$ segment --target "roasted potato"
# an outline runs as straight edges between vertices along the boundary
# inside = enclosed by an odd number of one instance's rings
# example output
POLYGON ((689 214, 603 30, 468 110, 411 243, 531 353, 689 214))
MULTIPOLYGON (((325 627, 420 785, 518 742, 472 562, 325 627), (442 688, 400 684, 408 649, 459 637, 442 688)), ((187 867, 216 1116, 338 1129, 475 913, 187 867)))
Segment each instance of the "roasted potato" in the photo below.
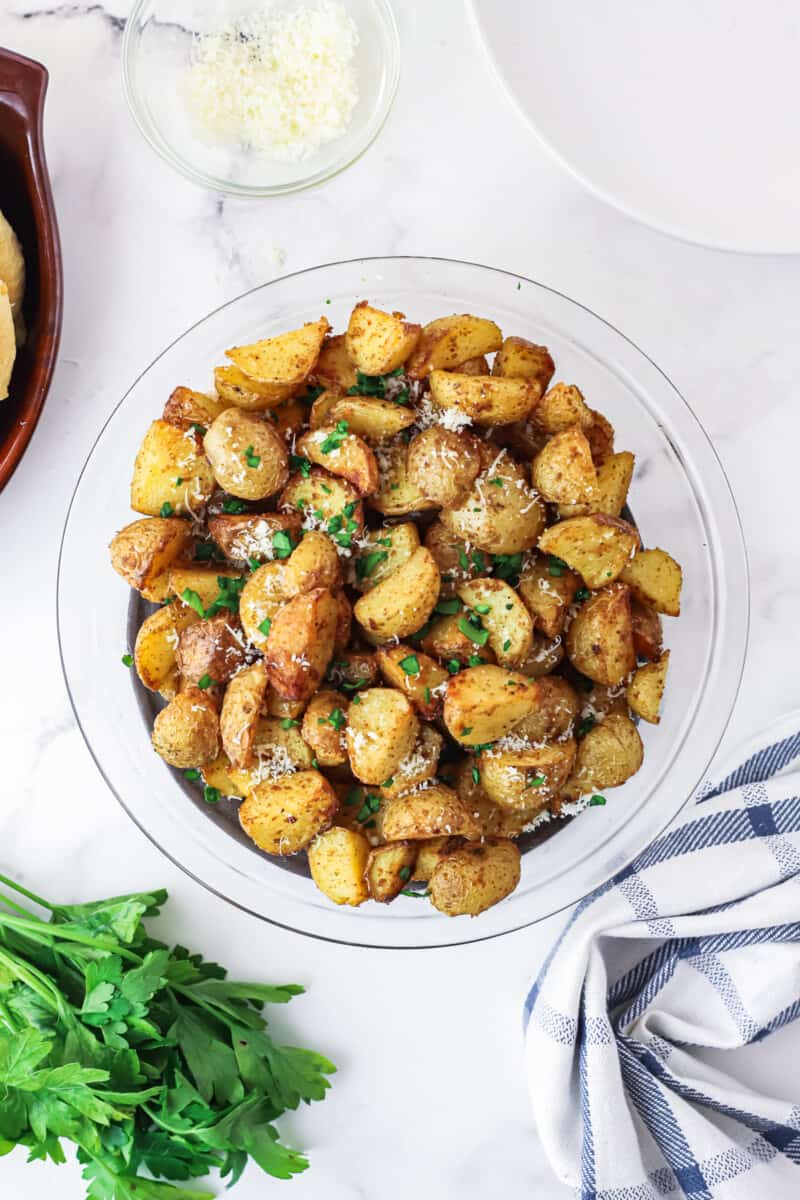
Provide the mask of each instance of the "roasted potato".
POLYGON ((518 665, 518 671, 532 679, 540 679, 548 676, 559 667, 564 658, 564 647, 563 638, 560 634, 551 639, 535 631, 530 651, 518 665))
POLYGON ((243 830, 261 850, 274 855, 292 854, 310 845, 314 838, 331 824, 338 806, 336 793, 329 781, 316 770, 301 770, 278 779, 259 782, 239 807, 239 819, 243 830))
POLYGON ((639 769, 643 760, 643 745, 636 726, 627 715, 611 713, 579 740, 574 771, 564 790, 567 795, 579 796, 597 790, 621 785, 639 769))
POLYGON ((548 556, 535 556, 527 561, 520 576, 518 591, 533 618, 534 628, 549 638, 555 638, 562 633, 567 613, 581 585, 580 577, 559 562, 554 563, 548 556))
POLYGON ((496 804, 506 809, 530 811, 533 806, 544 808, 559 796, 571 774, 576 756, 576 744, 573 738, 524 749, 492 749, 481 755, 480 766, 481 783, 489 798, 496 804))
POLYGON ((408 840, 412 841, 445 835, 479 836, 479 827, 456 792, 443 784, 433 783, 428 787, 389 799, 385 802, 383 812, 383 835, 388 842, 408 840))
POLYGON ((375 655, 369 651, 349 650, 338 654, 331 663, 326 678, 331 684, 352 694, 378 683, 380 675, 375 655))
POLYGON ((465 431, 456 432, 435 424, 416 435, 409 444, 407 454, 407 473, 410 483, 417 488, 426 499, 438 506, 449 507, 461 501, 469 492, 483 465, 482 446, 476 437, 465 431))
POLYGON ((346 343, 346 335, 325 336, 312 376, 320 386, 337 389, 343 393, 356 384, 357 378, 357 369, 349 355, 346 343))
POLYGON ((221 579, 236 581, 230 585, 232 591, 238 591, 238 583, 243 577, 243 573, 235 568, 219 566, 174 565, 168 571, 168 590, 195 608, 199 616, 199 607, 203 608, 205 614, 222 595, 221 579))
POLYGON ((383 677, 389 685, 405 693, 418 713, 426 720, 433 720, 441 713, 444 693, 446 692, 449 673, 432 658, 408 644, 400 643, 377 650, 376 660, 383 677))
POLYGON ((213 540, 226 557, 232 560, 247 562, 254 560, 263 563, 276 558, 275 533, 287 534, 292 542, 298 542, 301 525, 301 516, 295 513, 245 513, 241 514, 220 514, 208 518, 208 528, 213 540))
MULTIPOLYGON (((532 646, 533 634, 533 620, 524 602, 509 584, 501 580, 492 578, 480 578, 457 587, 457 594, 474 616, 480 627, 478 632, 482 638, 484 632, 488 633, 488 642, 499 664, 505 667, 515 667, 526 658, 532 646)), ((474 630, 474 625, 467 619, 466 627, 474 630)))
POLYGON ((166 402, 162 415, 163 420, 182 429, 194 423, 204 427, 209 426, 225 407, 223 403, 211 396, 185 387, 176 387, 166 402))
POLYGON ((376 643, 386 642, 391 638, 403 638, 419 630, 429 618, 438 599, 440 584, 438 566, 430 553, 425 547, 418 547, 402 566, 360 598, 354 606, 354 616, 370 640, 376 643))
POLYGON ((639 535, 635 528, 626 522, 600 513, 570 518, 547 528, 539 539, 539 549, 562 560, 580 575, 589 589, 598 589, 616 580, 636 553, 640 545, 639 535))
POLYGON ((265 411, 273 409, 290 398, 302 387, 302 383, 263 383, 251 377, 234 365, 215 367, 214 375, 215 387, 223 407, 235 406, 242 409, 256 411, 265 411))
POLYGON ((181 633, 200 618, 193 610, 178 601, 170 605, 158 609, 144 620, 137 633, 134 652, 134 663, 137 674, 142 683, 150 690, 158 692, 168 700, 177 693, 180 681, 176 660, 176 653, 181 633))
POLYGON ((675 617, 680 616, 680 598, 682 583, 682 574, 680 566, 666 551, 659 549, 640 550, 621 572, 620 578, 631 590, 636 599, 660 613, 675 617))
POLYGON ((265 651, 272 622, 287 599, 285 584, 285 561, 275 560, 264 564, 250 575, 240 595, 239 616, 248 641, 261 651, 265 651))
POLYGON ((274 779, 294 770, 307 770, 313 766, 313 752, 301 735, 296 720, 269 716, 258 718, 252 743, 252 761, 248 767, 238 767, 230 764, 229 775, 240 794, 248 796, 258 784, 274 779))
POLYGON ((304 402, 298 398, 293 398, 278 405, 265 416, 273 423, 275 431, 281 436, 288 445, 301 430, 306 419, 308 410, 304 402))
MULTIPOLYGON (((477 758, 467 757, 458 765, 453 786, 480 828, 481 838, 497 836, 515 838, 520 836, 525 829, 541 815, 541 805, 534 804, 530 809, 507 809, 494 804, 482 786, 480 770, 483 756, 477 758)), ((535 795, 535 789, 531 789, 531 795, 535 795)))
POLYGON ((380 794, 383 799, 389 799, 406 793, 431 780, 436 776, 439 759, 444 740, 442 735, 430 725, 421 726, 419 733, 412 749, 399 764, 392 776, 383 781, 380 787, 380 794))
POLYGON ((277 717, 281 719, 293 721, 303 715, 307 702, 302 700, 288 700, 280 696, 273 690, 267 690, 265 710, 267 715, 277 717))
MULTIPOLYGON (((417 856, 411 876, 412 881, 428 881, 438 863, 446 854, 451 853, 464 844, 464 839, 459 836, 442 835, 428 839, 420 840, 412 844, 417 847, 417 856)), ((396 843, 402 845, 407 843, 396 843)))
POLYGON ((348 757, 344 731, 346 725, 349 706, 349 699, 342 693, 334 690, 321 689, 311 699, 305 711, 302 724, 302 737, 312 749, 320 765, 324 767, 341 765, 348 762, 348 757))
POLYGON ((453 408, 465 414, 476 424, 482 426, 506 425, 525 419, 534 408, 539 398, 539 390, 535 383, 527 379, 489 376, 477 376, 436 369, 430 375, 431 396, 435 404, 446 409, 453 408))
POLYGON ((216 789, 222 796, 242 799, 245 793, 231 776, 231 764, 224 751, 220 751, 216 758, 211 762, 202 766, 200 770, 201 776, 205 785, 216 789))
POLYGON ((591 419, 588 425, 584 426, 584 431, 591 448, 592 456, 597 467, 601 467, 614 452, 614 430, 610 422, 600 413, 594 410, 590 410, 591 419))
POLYGON ((634 646, 637 657, 652 661, 660 656, 662 648, 662 629, 659 615, 647 605, 643 604, 633 596, 631 600, 631 608, 634 646))
POLYGON ((398 895, 410 878, 417 856, 417 849, 413 843, 395 842, 371 849, 364 872, 364 877, 371 898, 379 902, 388 902, 398 895))
POLYGON ((387 313, 372 307, 365 301, 361 301, 352 311, 345 340, 346 350, 359 371, 367 375, 375 376, 390 373, 402 365, 415 349, 421 335, 421 326, 407 322, 403 313, 387 313))
POLYGON ((535 423, 548 434, 556 434, 577 425, 586 430, 592 423, 592 412, 587 406, 580 390, 572 384, 556 383, 543 395, 537 404, 534 415, 535 423))
POLYGON ((109 545, 111 565, 130 586, 152 600, 162 600, 168 589, 168 578, 166 574, 171 566, 188 548, 191 542, 191 525, 181 518, 165 518, 153 517, 132 522, 117 533, 109 545), (159 580, 165 580, 165 585, 160 595, 153 594, 154 588, 159 591, 159 580))
POLYGON ((333 654, 339 611, 337 599, 328 588, 315 588, 288 601, 279 609, 271 623, 264 650, 269 681, 272 687, 284 698, 297 700, 307 699, 316 691, 323 679, 333 654))
POLYGON ((369 499, 370 506, 385 516, 399 516, 427 510, 436 507, 433 502, 427 500, 409 478, 407 468, 407 448, 404 441, 397 439, 380 448, 377 455, 380 475, 378 489, 369 499))
POLYGON ((595 594, 580 607, 567 631, 567 654, 576 668, 590 679, 600 684, 615 685, 626 679, 636 665, 629 590, 624 584, 616 583, 608 586, 595 594))
POLYGON ((581 708, 581 702, 575 690, 565 678, 555 675, 548 675, 538 680, 539 699, 537 707, 512 729, 512 734, 533 743, 537 743, 557 739, 570 734, 578 718, 581 708))
POLYGON ((253 749, 259 718, 267 692, 267 673, 262 659, 238 672, 230 681, 225 691, 220 712, 220 732, 223 749, 231 765, 238 768, 247 768, 253 763, 253 749))
POLYGON ((484 376, 491 374, 488 362, 484 356, 480 355, 469 359, 462 363, 457 365, 456 370, 461 374, 484 376))
POLYGON ((540 395, 544 393, 549 385, 555 370, 555 363, 546 347, 537 345, 521 337, 512 336, 504 339, 503 343, 494 360, 492 374, 496 376, 517 377, 535 381, 538 385, 540 395))
POLYGON ((177 668, 183 683, 198 684, 204 688, 225 685, 245 663, 245 643, 238 617, 227 609, 213 616, 187 624, 179 636, 176 658, 177 668))
POLYGON ((285 564, 283 574, 283 585, 284 595, 288 598, 322 587, 334 590, 341 586, 342 580, 339 556, 333 543, 326 534, 316 531, 309 531, 292 552, 285 564))
POLYGON ((436 319, 423 327, 417 348, 407 364, 407 372, 411 379, 425 379, 434 368, 453 368, 468 360, 500 349, 502 342, 502 334, 495 322, 465 314, 450 316, 436 319))
POLYGON ((135 460, 130 492, 130 504, 134 511, 155 517, 187 514, 205 505, 212 495, 215 485, 214 474, 203 453, 203 440, 195 425, 183 430, 164 420, 154 420, 148 429, 135 460))
POLYGON ((307 323, 301 328, 247 346, 235 347, 226 351, 226 356, 247 375, 256 382, 294 384, 302 382, 314 369, 319 358, 323 340, 330 327, 326 318, 322 317, 316 322, 307 323))
POLYGON ((350 431, 347 420, 340 420, 332 424, 325 424, 299 438, 296 445, 296 453, 331 473, 348 481, 362 497, 369 495, 378 487, 378 466, 374 453, 363 439, 350 431))
POLYGON ((663 652, 659 659, 638 668, 629 683, 626 692, 626 700, 631 710, 638 716, 651 724, 658 724, 660 720, 660 706, 665 687, 669 658, 669 650, 663 652))
POLYGON ((612 454, 596 469, 596 483, 591 496, 587 503, 577 504, 560 504, 559 515, 563 518, 595 512, 619 518, 625 506, 635 464, 634 454, 624 451, 616 454, 612 454))
POLYGON ((431 902, 436 909, 449 916, 468 915, 477 916, 512 893, 521 879, 520 851, 512 840, 500 838, 492 838, 476 844, 468 844, 444 856, 434 870, 430 879, 431 902))
POLYGON ((318 467, 312 467, 306 475, 299 471, 291 476, 280 497, 278 506, 281 511, 298 511, 302 513, 306 524, 315 522, 343 545, 349 545, 348 538, 360 536, 364 525, 363 507, 358 492, 347 480, 337 477, 318 467))
POLYGON ((511 555, 533 547, 545 526, 546 514, 543 502, 529 487, 523 469, 505 452, 501 452, 490 466, 477 478, 471 491, 460 505, 442 511, 441 520, 446 529, 458 539, 493 555, 511 555))
POLYGON ((365 531, 364 544, 355 563, 355 575, 354 586, 360 591, 365 592, 369 591, 401 567, 421 544, 417 527, 411 522, 403 522, 391 526, 386 525, 374 530, 365 531))
POLYGON ((440 520, 434 520, 425 534, 424 543, 433 556, 439 568, 442 585, 440 595, 444 598, 452 597, 459 585, 486 573, 490 569, 491 557, 481 550, 474 551, 450 532, 440 520))
POLYGON ((229 407, 210 426, 204 440, 205 451, 216 479, 221 487, 232 495, 247 500, 260 500, 274 494, 285 484, 288 477, 288 452, 285 443, 270 422, 257 415, 229 407))
POLYGON ((391 778, 402 762, 413 749, 419 733, 419 722, 407 697, 394 688, 373 687, 359 693, 359 704, 350 708, 345 735, 350 767, 357 779, 370 785, 379 785, 391 778))
POLYGON ((466 614, 461 611, 433 618, 420 639, 420 646, 426 653, 446 665, 449 673, 460 666, 491 664, 495 663, 495 655, 488 643, 480 647, 463 631, 462 624, 467 628, 466 614))
POLYGON ((213 700, 206 692, 192 685, 179 692, 156 716, 152 732, 152 743, 155 750, 169 765, 180 768, 198 767, 215 760, 219 750, 219 721, 216 707, 213 700))
POLYGON ((466 746, 475 746, 493 742, 508 733, 525 717, 537 707, 539 694, 538 684, 526 676, 492 665, 471 667, 453 676, 448 686, 443 715, 448 731, 455 740, 466 746))
POLYGON ((334 826, 315 837, 308 849, 308 861, 312 878, 317 887, 331 900, 338 905, 358 906, 370 897, 366 877, 371 847, 363 833, 339 826, 334 826))
POLYGON ((375 397, 354 395, 334 398, 326 414, 326 420, 335 425, 342 421, 346 422, 351 433, 359 436, 368 442, 377 445, 394 437, 413 424, 415 420, 415 411, 411 408, 395 402, 375 397))
POLYGON ((597 475, 592 458, 589 443, 578 425, 553 435, 549 439, 532 464, 532 483, 544 500, 552 503, 574 505, 591 504, 597 490, 597 475))

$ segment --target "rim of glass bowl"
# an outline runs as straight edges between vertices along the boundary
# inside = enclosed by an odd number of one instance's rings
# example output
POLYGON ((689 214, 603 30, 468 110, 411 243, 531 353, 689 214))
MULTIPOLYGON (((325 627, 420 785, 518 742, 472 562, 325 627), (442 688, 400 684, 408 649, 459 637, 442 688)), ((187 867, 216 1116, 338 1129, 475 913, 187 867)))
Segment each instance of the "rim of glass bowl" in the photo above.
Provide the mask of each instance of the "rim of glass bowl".
POLYGON ((205 188, 231 195, 254 198, 264 198, 286 195, 315 187, 337 176, 358 161, 374 143, 385 125, 393 106, 400 80, 400 40, 395 17, 388 0, 370 0, 385 34, 387 83, 383 105, 366 129, 364 141, 344 160, 296 181, 272 185, 254 185, 240 184, 199 170, 173 148, 147 113, 147 106, 136 84, 137 36, 147 12, 152 6, 153 0, 138 0, 125 24, 121 53, 123 89, 129 110, 137 127, 147 143, 161 158, 187 179, 205 188))
POLYGON ((246 912, 289 931, 331 942, 368 948, 408 949, 439 948, 488 940, 527 927, 570 907, 618 872, 659 835, 688 802, 704 775, 725 731, 738 694, 746 654, 749 622, 749 581, 745 543, 733 494, 716 451, 693 411, 663 371, 633 341, 587 307, 556 290, 519 274, 475 263, 430 256, 375 256, 320 265, 287 275, 250 290, 203 316, 166 347, 135 380, 104 423, 79 475, 67 514, 59 554, 57 586, 57 616, 59 651, 68 694, 80 731, 103 778, 129 817, 168 858, 209 891, 246 912), (706 533, 706 548, 714 590, 714 617, 708 663, 693 718, 683 731, 680 745, 652 788, 648 803, 639 805, 629 821, 594 845, 592 858, 601 865, 587 880, 579 870, 591 857, 584 853, 546 885, 554 900, 541 904, 541 886, 530 894, 514 895, 468 924, 437 925, 436 935, 431 922, 387 911, 364 926, 342 909, 279 896, 273 883, 259 881, 256 893, 284 905, 284 912, 265 912, 240 895, 246 874, 234 864, 221 860, 213 847, 196 836, 192 840, 193 861, 190 866, 180 857, 192 831, 182 825, 186 838, 179 852, 165 846, 126 802, 95 751, 74 698, 65 656, 63 577, 71 517, 84 476, 111 421, 151 369, 179 343, 223 310, 292 280, 349 267, 363 286, 367 270, 375 281, 382 279, 381 271, 406 263, 411 267, 472 272, 526 286, 599 325, 614 339, 617 359, 632 356, 638 375, 622 367, 627 377, 641 384, 641 373, 649 374, 648 393, 659 387, 658 403, 669 408, 669 432, 638 390, 641 403, 658 426, 683 471, 706 533), (647 819, 657 797, 662 797, 666 788, 674 789, 675 799, 658 807, 659 819, 647 819), (685 454, 686 441, 691 441, 691 454, 685 454), (442 937, 443 927, 455 935, 442 937), (602 864, 597 853, 606 850, 602 864), (576 874, 583 882, 569 882, 576 874))

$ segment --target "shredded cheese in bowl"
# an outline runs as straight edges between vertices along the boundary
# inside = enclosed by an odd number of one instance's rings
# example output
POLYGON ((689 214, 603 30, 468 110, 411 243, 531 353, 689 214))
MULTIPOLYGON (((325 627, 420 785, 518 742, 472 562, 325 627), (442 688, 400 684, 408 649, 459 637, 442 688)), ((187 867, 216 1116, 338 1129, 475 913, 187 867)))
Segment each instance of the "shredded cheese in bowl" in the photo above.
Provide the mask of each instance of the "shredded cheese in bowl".
POLYGON ((190 63, 180 82, 180 91, 197 137, 210 144, 243 146, 282 162, 301 162, 346 132, 359 97, 354 59, 359 39, 356 24, 338 0, 321 0, 317 6, 276 11, 271 3, 224 26, 217 32, 196 37, 190 63))

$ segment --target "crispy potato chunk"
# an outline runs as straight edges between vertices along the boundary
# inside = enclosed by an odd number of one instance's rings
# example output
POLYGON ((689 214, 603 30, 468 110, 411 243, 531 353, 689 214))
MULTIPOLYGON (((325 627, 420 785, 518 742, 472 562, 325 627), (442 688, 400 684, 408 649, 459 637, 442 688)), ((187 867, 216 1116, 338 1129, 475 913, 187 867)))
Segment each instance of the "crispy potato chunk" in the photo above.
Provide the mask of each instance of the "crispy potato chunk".
POLYGON ((221 578, 237 580, 242 579, 242 572, 236 568, 217 566, 209 567, 189 565, 185 566, 178 565, 170 568, 168 576, 169 582, 169 591, 189 604, 195 597, 204 610, 208 610, 220 596, 221 590, 219 581, 221 578))
POLYGON ((612 713, 605 717, 602 723, 596 725, 579 741, 575 768, 565 790, 567 795, 583 795, 596 790, 620 785, 638 771, 643 760, 643 745, 635 725, 627 715, 612 713))
POLYGON ((179 674, 176 662, 176 653, 180 634, 191 624, 199 619, 195 611, 178 602, 158 609, 144 620, 137 633, 134 652, 134 664, 139 679, 149 690, 156 691, 166 698, 171 699, 179 689, 179 674))
POLYGON ((484 574, 489 568, 490 558, 482 551, 468 550, 467 544, 459 539, 447 529, 441 520, 434 520, 425 534, 424 543, 436 561, 439 568, 442 582, 440 596, 444 598, 452 597, 460 584, 484 574))
POLYGON ((393 899, 401 892, 411 875, 417 856, 417 849, 414 844, 406 842, 395 842, 371 849, 364 873, 370 897, 379 902, 387 902, 393 899))
POLYGON ((369 591, 402 566, 420 545, 420 539, 416 525, 412 522, 402 522, 391 526, 386 525, 374 530, 367 530, 364 535, 367 543, 362 549, 355 563, 355 577, 354 586, 361 592, 369 591))
POLYGON ((415 412, 411 407, 375 397, 353 395, 333 399, 326 415, 327 420, 334 425, 341 421, 346 421, 350 432, 363 438, 370 443, 379 444, 392 438, 414 423, 416 416, 415 412))
POLYGON ((199 769, 205 786, 217 789, 222 796, 243 799, 244 792, 231 777, 231 764, 224 751, 220 751, 216 758, 210 763, 204 765, 199 769))
POLYGON ((331 900, 338 905, 358 906, 370 897, 365 877, 370 853, 370 844, 363 833, 339 826, 334 826, 317 836, 308 848, 308 860, 312 878, 317 887, 331 900))
POLYGON ((331 662, 327 677, 334 686, 353 694, 379 682, 380 674, 375 655, 369 651, 349 650, 337 654, 335 659, 331 662))
POLYGON ((464 839, 459 836, 442 835, 428 839, 420 840, 414 844, 418 847, 416 860, 411 876, 411 880, 427 882, 430 878, 438 862, 447 854, 452 852, 464 844, 464 839))
POLYGON ((462 363, 457 365, 456 370, 461 374, 481 376, 485 376, 491 373, 486 358, 481 355, 469 359, 462 363))
POLYGON ((292 397, 302 385, 301 383, 263 383, 251 377, 234 365, 216 367, 214 373, 215 387, 224 407, 234 406, 242 409, 254 411, 267 411, 275 408, 292 397))
POLYGON ((549 676, 560 664, 564 658, 564 648, 562 635, 558 635, 551 639, 535 631, 530 651, 518 665, 518 671, 532 679, 539 679, 549 676))
POLYGON ((208 528, 213 540, 227 558, 238 561, 248 562, 253 559, 263 563, 275 558, 275 533, 287 533, 293 541, 298 540, 301 526, 301 516, 294 513, 244 513, 240 514, 221 514, 208 518, 208 528))
POLYGON ((610 422, 600 413, 594 410, 590 410, 591 422, 583 428, 591 448, 593 460, 596 466, 602 466, 605 462, 614 452, 614 429, 610 422))
POLYGON ((492 578, 481 578, 457 587, 457 594, 467 607, 478 616, 488 634, 488 642, 499 664, 506 667, 514 667, 524 660, 531 649, 533 637, 533 620, 523 601, 509 584, 501 580, 492 578))
POLYGON ((244 663, 244 641, 238 619, 231 611, 225 610, 214 616, 188 624, 180 635, 176 659, 178 670, 184 683, 195 683, 204 682, 204 686, 214 686, 227 683, 244 663))
POLYGON ((215 760, 219 750, 219 723, 216 707, 208 693, 195 687, 189 687, 177 694, 155 718, 152 733, 152 743, 155 750, 169 765, 180 768, 198 767, 215 760))
POLYGON ((176 387, 165 404, 162 416, 163 420, 182 429, 193 422, 207 428, 224 408, 223 404, 213 397, 186 387, 176 387))
POLYGON ((224 694, 220 715, 220 731, 223 749, 233 767, 246 768, 253 763, 253 749, 259 717, 264 703, 267 689, 267 674, 263 661, 258 661, 240 671, 230 682, 224 694))
POLYGON ((518 591, 533 618, 535 629, 540 630, 547 638, 556 638, 563 630, 566 615, 581 585, 580 579, 574 572, 564 568, 561 564, 552 564, 548 557, 537 556, 526 563, 519 580, 518 591))
POLYGON ((438 599, 440 584, 438 566, 430 553, 425 547, 418 547, 403 565, 358 600, 354 608, 354 615, 371 641, 384 642, 394 637, 403 638, 419 630, 429 618, 438 599))
POLYGON ((502 334, 495 322, 465 314, 454 315, 433 320, 424 327, 417 348, 407 364, 407 374, 414 379, 426 378, 434 368, 453 368, 468 360, 500 349, 502 342, 502 334))
POLYGON ((513 728, 513 734, 534 743, 556 739, 566 735, 572 730, 581 709, 581 703, 574 689, 569 682, 560 676, 549 675, 538 680, 539 702, 535 709, 513 728))
POLYGON ((414 436, 408 447, 407 456, 408 479, 426 499, 441 507, 449 507, 462 500, 469 491, 482 468, 482 446, 476 437, 464 431, 457 432, 438 426, 433 426, 414 436))
POLYGON ((266 853, 276 855, 292 854, 310 845, 314 838, 331 823, 338 807, 338 800, 334 789, 327 779, 316 770, 302 770, 273 781, 269 780, 257 784, 239 808, 239 820, 244 832, 266 853))
POLYGON ((540 395, 544 393, 549 385, 555 370, 554 362, 547 348, 536 344, 520 337, 511 336, 504 339, 503 345, 498 352, 493 363, 492 374, 496 376, 517 377, 534 380, 539 386, 540 395))
POLYGON ((303 327, 247 346, 235 347, 226 351, 226 356, 247 375, 258 382, 294 384, 302 382, 316 366, 324 338, 330 327, 326 318, 322 317, 316 322, 306 323, 303 327))
POLYGON ((349 701, 344 694, 332 689, 321 689, 311 699, 303 717, 302 730, 302 737, 312 749, 320 765, 324 767, 342 765, 348 761, 344 730, 347 720, 349 701))
POLYGON ((421 335, 421 326, 407 322, 403 313, 387 313, 373 307, 363 300, 352 311, 345 340, 346 350, 358 369, 366 375, 376 376, 390 373, 402 365, 415 349, 421 335))
POLYGON ((370 496, 368 503, 371 507, 385 516, 396 516, 423 511, 436 507, 432 501, 427 500, 408 476, 407 463, 407 446, 402 440, 397 440, 382 447, 378 457, 379 469, 379 483, 377 492, 370 496))
POLYGON ((258 718, 252 745, 253 761, 248 767, 229 766, 229 774, 240 794, 249 796, 259 783, 284 776, 287 770, 306 770, 313 766, 313 753, 294 724, 285 725, 285 718, 269 716, 258 718))
POLYGON ((544 808, 558 797, 570 776, 576 756, 576 742, 572 739, 521 750, 490 750, 481 756, 480 765, 481 783, 490 799, 503 808, 529 811, 534 806, 544 808))
POLYGON ((619 519, 597 513, 587 516, 570 518, 547 528, 539 539, 539 549, 564 561, 583 578, 588 588, 597 589, 617 580, 640 546, 639 532, 628 523, 619 519))
POLYGON ((597 489, 597 474, 593 463, 589 443, 578 425, 551 436, 532 464, 532 482, 542 497, 549 502, 561 504, 591 504, 597 489))
POLYGON ((629 586, 634 596, 642 603, 650 606, 658 612, 675 617, 680 616, 680 596, 682 584, 682 572, 680 566, 666 551, 659 549, 640 550, 636 555, 624 568, 620 575, 620 580, 629 586))
POLYGON ((395 770, 390 782, 386 779, 381 785, 380 792, 382 799, 389 799, 406 793, 421 784, 433 779, 437 771, 438 763, 443 744, 443 737, 436 729, 429 725, 420 726, 419 734, 412 749, 395 770))
POLYGON ((662 648, 662 629, 659 615, 647 605, 642 603, 633 596, 631 602, 631 608, 634 646, 637 657, 653 661, 660 656, 662 648))
POLYGON ((338 390, 343 393, 356 384, 357 378, 357 367, 348 354, 345 334, 325 336, 319 356, 313 371, 313 377, 320 385, 338 390))
POLYGON ((204 440, 205 451, 219 485, 233 496, 248 500, 260 500, 277 492, 285 483, 288 477, 288 453, 285 443, 272 425, 259 416, 230 407, 218 416, 209 429, 204 440))
POLYGON ((163 420, 155 420, 149 427, 136 457, 130 493, 130 504, 134 511, 155 517, 186 514, 208 502, 214 490, 215 482, 211 468, 203 455, 203 440, 195 428, 181 429, 163 420))
POLYGON ((665 687, 669 658, 669 650, 663 652, 659 659, 638 668, 628 686, 626 693, 627 703, 634 713, 649 723, 658 724, 660 720, 660 707, 665 687))
POLYGON ((285 587, 285 565, 283 561, 276 560, 266 563, 250 575, 240 596, 239 617, 248 639, 258 650, 265 651, 272 622, 287 598, 285 587))
POLYGON ((408 644, 399 643, 377 650, 376 658, 380 671, 388 684, 406 694, 419 714, 426 720, 433 720, 441 713, 444 695, 450 674, 432 658, 408 644))
POLYGON ((619 517, 625 506, 635 464, 634 455, 626 451, 609 456, 596 471, 596 484, 589 501, 584 504, 560 504, 559 515, 563 518, 595 512, 602 513, 614 517, 619 517))
POLYGON ((467 375, 436 369, 430 374, 431 397, 436 404, 443 408, 454 408, 466 414, 477 424, 483 426, 507 425, 525 419, 534 408, 539 398, 539 392, 536 384, 526 379, 491 376, 487 377, 467 375))
POLYGON ((468 915, 477 916, 506 897, 516 888, 521 875, 520 854, 515 844, 508 839, 494 838, 478 844, 464 846, 444 856, 431 875, 430 884, 431 902, 436 909, 449 916, 468 915))
POLYGON ((109 546, 112 567, 132 588, 145 594, 168 569, 175 560, 186 551, 191 541, 191 525, 181 518, 165 518, 153 517, 132 522, 116 534, 109 546))
POLYGON ((378 466, 374 453, 363 439, 354 433, 348 432, 349 426, 345 420, 331 424, 327 424, 306 433, 297 441, 296 454, 306 457, 310 462, 323 467, 332 474, 344 478, 364 497, 377 490, 378 483, 378 466))
POLYGON ((570 624, 567 634, 567 653, 574 666, 590 679, 600 684, 617 685, 624 681, 636 665, 630 604, 630 592, 624 584, 616 583, 599 591, 583 604, 570 624))
POLYGON ((326 534, 318 531, 311 531, 306 534, 293 551, 284 566, 283 579, 284 595, 288 598, 324 586, 332 590, 341 586, 342 582, 340 563, 338 554, 332 541, 326 534))
POLYGON ((297 472, 291 476, 279 499, 278 506, 283 512, 287 510, 308 514, 321 523, 333 537, 360 536, 364 526, 363 506, 357 490, 345 478, 337 477, 318 467, 312 467, 307 475, 297 472))
POLYGON ((573 385, 557 383, 546 392, 536 406, 534 417, 535 423, 549 434, 555 434, 577 425, 586 430, 592 423, 592 412, 588 407, 580 390, 573 385))
POLYGON ((442 615, 434 619, 419 642, 423 650, 449 667, 452 663, 472 666, 495 663, 495 655, 488 643, 479 647, 462 631, 461 624, 464 613, 442 615))
POLYGON ((539 689, 537 683, 523 675, 491 664, 469 668, 454 676, 449 683, 444 706, 444 721, 452 737, 465 746, 480 745, 495 741, 509 732, 539 704, 539 689))
POLYGON ((501 452, 490 466, 479 476, 467 497, 456 507, 442 510, 441 520, 446 529, 458 539, 491 554, 514 554, 533 547, 545 526, 546 514, 544 505, 538 496, 529 486, 523 470, 506 452, 501 452))
POLYGON ((309 698, 319 687, 333 654, 339 610, 336 598, 328 588, 317 588, 293 598, 283 605, 272 620, 264 651, 270 685, 284 698, 299 700, 309 698))
POLYGON ((402 762, 413 749, 419 733, 419 722, 407 697, 395 689, 376 687, 360 692, 360 704, 351 706, 346 733, 347 752, 353 774, 365 784, 379 785, 391 778, 402 762))
POLYGON ((388 842, 426 839, 442 835, 462 835, 468 837, 480 836, 478 826, 457 793, 445 785, 434 783, 424 789, 390 799, 384 804, 383 821, 383 834, 388 842))

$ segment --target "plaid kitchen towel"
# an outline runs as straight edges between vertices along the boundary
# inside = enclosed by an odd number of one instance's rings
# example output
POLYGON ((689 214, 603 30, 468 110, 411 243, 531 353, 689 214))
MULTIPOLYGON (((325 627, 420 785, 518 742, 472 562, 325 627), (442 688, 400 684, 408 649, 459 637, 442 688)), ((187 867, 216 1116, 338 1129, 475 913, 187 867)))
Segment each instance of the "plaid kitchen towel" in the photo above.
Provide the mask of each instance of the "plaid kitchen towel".
POLYGON ((539 1134, 556 1173, 584 1200, 653 1200, 665 1196, 707 1200, 798 1200, 800 1189, 800 1033, 785 1066, 784 1100, 761 1093, 736 1080, 736 1055, 731 1056, 730 1073, 708 1066, 697 1052, 703 1048, 730 1050, 762 1040, 800 1015, 800 727, 798 716, 760 743, 719 783, 706 782, 672 826, 617 876, 578 905, 525 1002, 526 1064, 539 1134))

